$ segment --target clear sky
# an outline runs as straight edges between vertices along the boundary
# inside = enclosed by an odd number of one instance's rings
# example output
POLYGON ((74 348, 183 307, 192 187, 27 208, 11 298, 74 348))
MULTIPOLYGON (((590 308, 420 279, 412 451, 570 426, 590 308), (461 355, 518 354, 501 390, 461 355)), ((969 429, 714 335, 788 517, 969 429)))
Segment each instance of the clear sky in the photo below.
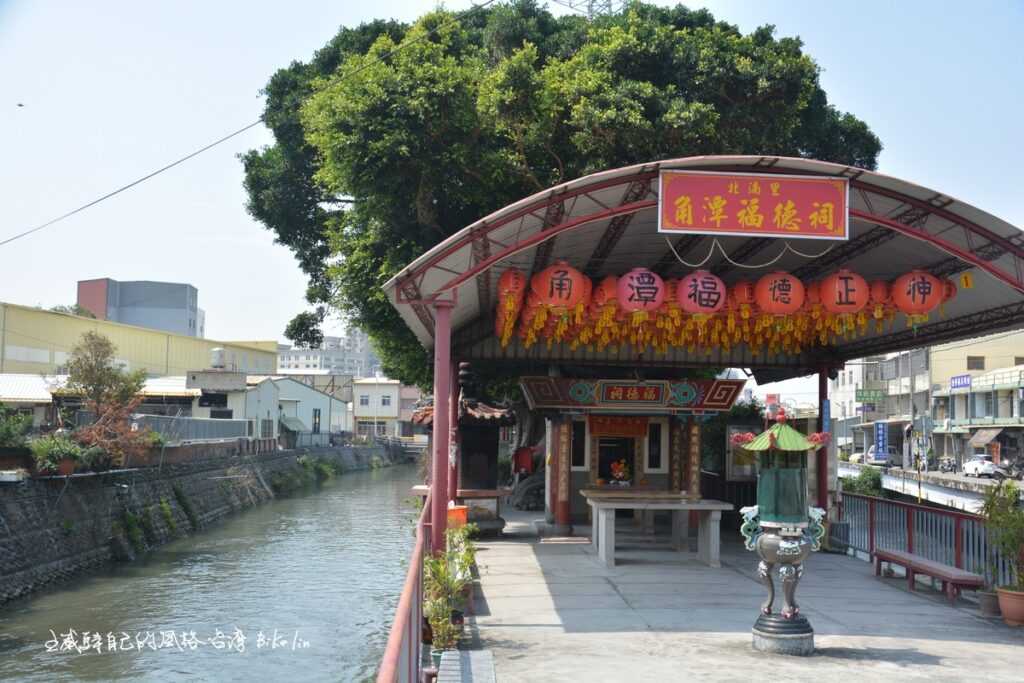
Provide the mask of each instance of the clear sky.
MULTIPOLYGON (((0 239, 54 217, 259 118, 262 108, 259 90, 276 69, 295 59, 306 59, 342 26, 385 16, 408 20, 435 6, 433 2, 387 0, 361 4, 350 0, 128 2, 110 0, 41 2, 0 0, 0 239)), ((969 201, 1019 226, 1023 225, 1021 156, 1024 149, 1024 2, 1013 0, 958 3, 868 1, 848 3, 795 0, 697 2, 745 31, 772 22, 780 35, 799 35, 822 69, 822 80, 832 102, 866 120, 885 143, 879 169, 969 201)), ((98 277, 184 281, 199 287, 199 303, 207 312, 207 336, 223 339, 281 338, 285 323, 303 307, 305 280, 289 253, 245 213, 239 152, 271 141, 266 129, 257 128, 151 181, 40 233, 0 248, 0 300, 43 306, 74 302, 76 280, 98 277)), ((805 382, 793 390, 813 394, 813 385, 805 382)), ((470 4, 461 0, 446 5, 460 10, 470 4)))

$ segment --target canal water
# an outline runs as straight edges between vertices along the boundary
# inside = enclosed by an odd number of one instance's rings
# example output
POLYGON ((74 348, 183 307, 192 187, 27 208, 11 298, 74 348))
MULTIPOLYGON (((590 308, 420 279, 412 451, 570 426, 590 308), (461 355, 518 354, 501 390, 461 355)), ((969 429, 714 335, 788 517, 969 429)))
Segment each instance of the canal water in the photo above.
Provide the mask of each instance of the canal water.
POLYGON ((414 540, 414 512, 407 501, 417 473, 412 465, 338 476, 318 491, 278 500, 241 513, 208 530, 161 547, 135 563, 116 565, 0 609, 0 681, 363 681, 373 677, 382 654, 414 540))

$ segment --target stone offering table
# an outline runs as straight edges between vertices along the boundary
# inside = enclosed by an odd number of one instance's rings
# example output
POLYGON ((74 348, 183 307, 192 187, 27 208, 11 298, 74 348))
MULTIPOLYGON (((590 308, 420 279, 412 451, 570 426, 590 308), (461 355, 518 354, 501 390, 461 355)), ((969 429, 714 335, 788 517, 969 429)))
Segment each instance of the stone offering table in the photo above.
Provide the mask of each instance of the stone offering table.
POLYGON ((592 510, 592 543, 600 559, 609 567, 615 567, 615 513, 619 508, 645 511, 670 510, 672 514, 672 546, 678 550, 687 551, 686 540, 688 536, 688 513, 692 510, 699 511, 698 550, 698 559, 712 567, 720 567, 720 524, 722 511, 733 510, 733 504, 715 500, 689 500, 685 493, 637 489, 608 487, 581 490, 592 510))

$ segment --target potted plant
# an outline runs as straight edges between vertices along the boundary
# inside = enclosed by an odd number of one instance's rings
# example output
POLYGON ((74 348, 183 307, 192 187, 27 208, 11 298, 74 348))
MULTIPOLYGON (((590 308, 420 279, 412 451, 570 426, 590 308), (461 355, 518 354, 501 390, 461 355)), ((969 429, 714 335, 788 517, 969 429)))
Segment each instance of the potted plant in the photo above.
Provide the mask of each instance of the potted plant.
POLYGON ((30 449, 35 460, 37 469, 46 472, 56 472, 63 476, 67 476, 73 473, 82 453, 82 447, 66 434, 56 433, 37 438, 30 442, 30 449))
POLYGON ((446 536, 447 551, 424 559, 424 579, 425 607, 424 611, 430 626, 432 637, 431 657, 435 666, 439 666, 444 650, 455 649, 462 627, 461 623, 456 623, 456 612, 461 612, 463 592, 471 576, 461 564, 465 551, 458 541, 463 532, 454 530, 446 536))
POLYGON ((993 572, 993 577, 997 586, 998 602, 1004 621, 1010 626, 1024 626, 1024 508, 1020 507, 1019 490, 1013 481, 1002 481, 986 490, 981 513, 986 523, 986 532, 990 542, 1003 556, 1010 565, 1013 583, 999 585, 999 577, 997 572, 993 572))

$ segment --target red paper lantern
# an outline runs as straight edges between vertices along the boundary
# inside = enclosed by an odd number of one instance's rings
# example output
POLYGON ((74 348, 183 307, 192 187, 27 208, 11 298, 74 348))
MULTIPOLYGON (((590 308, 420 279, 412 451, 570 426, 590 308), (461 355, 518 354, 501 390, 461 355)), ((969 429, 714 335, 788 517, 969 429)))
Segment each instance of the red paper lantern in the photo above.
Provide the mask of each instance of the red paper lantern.
POLYGON ((609 304, 617 304, 617 277, 610 275, 602 280, 594 290, 592 296, 593 303, 598 306, 603 306, 609 304))
POLYGON ((734 283, 732 290, 733 297, 737 305, 752 304, 755 302, 755 288, 753 282, 742 280, 734 283))
POLYGON ((559 309, 571 309, 584 300, 585 291, 584 276, 577 270, 568 265, 565 261, 559 261, 542 271, 531 279, 531 289, 543 305, 559 309))
POLYGON ((949 279, 943 281, 943 297, 942 302, 945 303, 954 298, 958 292, 958 287, 949 279))
POLYGON ((841 269, 821 280, 819 292, 823 307, 828 311, 835 314, 850 314, 860 312, 868 303, 870 295, 869 286, 865 279, 856 273, 846 269, 841 269))
POLYGON ((522 271, 515 268, 510 268, 503 272, 498 281, 498 288, 499 294, 503 300, 506 295, 513 295, 520 299, 525 294, 526 286, 526 278, 522 271))
POLYGON ((755 286, 755 299, 760 309, 767 313, 775 315, 786 315, 795 313, 802 307, 805 297, 805 289, 803 283, 797 277, 785 272, 777 271, 761 277, 755 286))
POLYGON ((680 306, 685 312, 692 314, 713 314, 722 310, 725 306, 727 295, 727 289, 725 284, 720 278, 705 270, 699 270, 691 273, 680 280, 676 290, 676 296, 680 306))
POLYGON ((890 290, 889 283, 883 280, 877 280, 870 283, 869 294, 870 302, 874 305, 879 306, 883 306, 890 303, 890 290))
POLYGON ((816 282, 813 282, 805 284, 805 304, 809 306, 817 305, 822 303, 821 288, 822 283, 816 282))
POLYGON ((635 268, 618 279, 617 288, 617 296, 620 307, 624 310, 632 312, 643 311, 653 311, 660 307, 665 297, 665 288, 662 279, 656 274, 645 268, 635 268))
POLYGON ((942 302, 944 289, 942 281, 924 270, 914 270, 897 278, 893 283, 891 295, 893 302, 900 311, 907 315, 925 315, 935 309, 942 302))

